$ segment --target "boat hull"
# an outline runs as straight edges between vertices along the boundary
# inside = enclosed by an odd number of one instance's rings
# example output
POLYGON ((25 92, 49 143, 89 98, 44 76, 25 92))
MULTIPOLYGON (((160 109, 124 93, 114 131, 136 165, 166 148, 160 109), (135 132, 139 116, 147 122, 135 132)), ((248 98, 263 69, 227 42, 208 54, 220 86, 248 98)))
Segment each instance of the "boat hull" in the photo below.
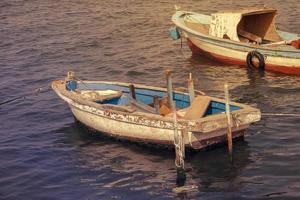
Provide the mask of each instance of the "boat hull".
MULTIPOLYGON (((124 106, 120 105, 118 106, 110 104, 100 104, 93 101, 82 98, 79 91, 68 91, 64 81, 57 80, 52 82, 52 87, 60 98, 67 102, 75 118, 84 125, 99 132, 115 138, 128 140, 134 142, 138 142, 157 145, 167 145, 174 146, 174 133, 175 125, 172 117, 149 113, 142 112, 127 105, 124 106)), ((226 116, 223 112, 213 114, 194 120, 188 120, 178 117, 176 126, 177 130, 182 132, 183 138, 183 142, 187 148, 196 149, 201 149, 214 144, 225 142, 227 137, 227 123, 226 116)), ((242 137, 250 124, 260 120, 260 111, 247 105, 231 102, 232 108, 241 108, 237 110, 232 110, 233 121, 232 126, 233 138, 242 137)), ((88 88, 93 87, 98 90, 104 89, 108 87, 116 89, 125 92, 130 83, 106 82, 90 82, 86 81, 81 84, 88 88)), ((164 88, 153 87, 136 84, 136 90, 139 91, 138 95, 142 94, 141 88, 148 90, 154 95, 164 91, 164 88)), ((212 102, 216 102, 217 106, 224 104, 224 100, 210 97, 212 102)), ((187 94, 176 90, 175 96, 181 94, 187 94)), ((218 109, 216 106, 214 109, 218 109)), ((209 112, 213 112, 211 109, 209 112)))
MULTIPOLYGON (((128 140, 128 141, 154 145, 173 146, 174 144, 174 129, 162 128, 157 128, 149 126, 142 125, 134 123, 130 123, 101 116, 82 110, 70 105, 71 110, 75 118, 81 123, 87 127, 100 133, 101 134, 115 138, 120 139, 128 140)), ((184 141, 186 148, 197 150, 205 148, 209 146, 217 144, 226 142, 226 129, 222 130, 216 131, 209 133, 200 133, 188 131, 184 133, 184 141)), ((233 138, 239 138, 244 136, 245 131, 248 126, 243 126, 233 130, 233 138)))
MULTIPOLYGON (((246 58, 247 58, 248 51, 242 51, 234 49, 228 48, 198 40, 197 39, 187 38, 187 43, 193 54, 198 55, 204 55, 212 59, 219 61, 223 63, 236 65, 247 66, 246 58)), ((269 71, 278 72, 286 74, 296 75, 300 75, 300 59, 294 58, 288 58, 272 56, 265 56, 265 69, 269 71)), ((258 64, 255 65, 258 66, 258 64)))
MULTIPOLYGON (((187 38, 189 46, 193 53, 194 54, 203 54, 214 59, 228 64, 241 65, 247 66, 247 57, 250 52, 257 51, 260 55, 260 65, 269 71, 277 72, 294 75, 300 75, 300 49, 295 48, 284 44, 276 46, 259 45, 251 43, 237 41, 214 36, 209 33, 211 21, 211 16, 183 11, 177 11, 172 17, 173 22, 176 26, 178 31, 183 38, 187 38)), ((281 31, 276 32, 286 41, 297 41, 300 39, 300 35, 281 31)), ((248 62, 252 62, 257 68, 259 65, 258 60, 249 58, 248 62)))

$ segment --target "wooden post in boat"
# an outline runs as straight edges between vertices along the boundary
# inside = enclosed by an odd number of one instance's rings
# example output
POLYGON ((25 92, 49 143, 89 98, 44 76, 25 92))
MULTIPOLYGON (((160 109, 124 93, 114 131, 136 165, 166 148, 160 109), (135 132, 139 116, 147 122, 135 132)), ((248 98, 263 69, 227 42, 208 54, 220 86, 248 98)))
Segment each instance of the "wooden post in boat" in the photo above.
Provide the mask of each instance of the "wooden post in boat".
POLYGON ((184 166, 185 148, 183 138, 183 132, 178 130, 177 116, 176 109, 176 103, 173 99, 173 89, 171 75, 172 71, 168 69, 168 70, 165 71, 167 82, 168 103, 169 108, 171 109, 173 113, 174 127, 174 142, 176 158, 175 159, 175 163, 177 171, 177 182, 181 182, 185 181, 186 178, 185 173, 184 166))
POLYGON ((133 84, 129 84, 129 88, 131 97, 134 99, 136 99, 136 97, 135 88, 133 84))
POLYGON ((155 95, 154 97, 153 95, 153 107, 154 107, 157 114, 160 114, 160 108, 159 101, 159 97, 155 95))
POLYGON ((195 98, 194 83, 192 77, 192 73, 189 74, 188 85, 188 89, 190 101, 190 104, 192 104, 192 102, 193 102, 195 98))
POLYGON ((230 99, 229 94, 228 85, 227 82, 224 86, 225 93, 226 107, 227 126, 228 127, 227 130, 227 134, 228 148, 230 159, 231 162, 232 160, 232 153, 233 149, 232 136, 232 131, 231 126, 232 122, 231 121, 230 104, 230 99))
POLYGON ((168 101, 168 105, 170 109, 172 109, 173 99, 173 92, 172 81, 171 77, 172 71, 169 69, 168 68, 165 72, 167 81, 167 85, 168 101))
POLYGON ((174 124, 174 137, 175 155, 176 155, 175 162, 177 173, 177 183, 180 183, 185 182, 186 177, 185 172, 184 164, 185 152, 185 147, 183 139, 183 131, 179 131, 178 128, 177 118, 176 107, 175 101, 172 101, 172 108, 174 124))
POLYGON ((68 71, 67 74, 67 76, 65 80, 67 81, 74 80, 75 74, 73 71, 68 71))

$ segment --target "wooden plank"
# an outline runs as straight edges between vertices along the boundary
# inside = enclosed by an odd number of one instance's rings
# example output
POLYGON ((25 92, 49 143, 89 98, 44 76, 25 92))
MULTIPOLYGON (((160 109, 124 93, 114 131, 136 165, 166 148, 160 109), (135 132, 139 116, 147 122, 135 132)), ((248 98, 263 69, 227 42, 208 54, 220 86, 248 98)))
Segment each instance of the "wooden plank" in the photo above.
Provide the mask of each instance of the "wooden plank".
POLYGON ((136 99, 136 97, 135 86, 133 84, 129 84, 129 88, 131 97, 134 99, 136 99))
POLYGON ((160 110, 159 97, 157 96, 153 96, 153 106, 156 111, 157 114, 160 114, 160 110))
POLYGON ((262 43, 262 38, 258 36, 244 30, 238 29, 238 35, 240 35, 250 40, 257 42, 258 44, 262 43))
POLYGON ((231 128, 232 124, 230 106, 230 100, 229 93, 228 84, 225 84, 224 87, 225 94, 226 106, 226 110, 227 126, 227 134, 228 150, 230 158, 231 163, 232 161, 233 144, 232 139, 232 130, 231 128))
POLYGON ((137 109, 141 109, 140 110, 155 114, 157 114, 156 109, 148 105, 141 102, 139 102, 136 100, 132 98, 130 98, 130 104, 137 108, 137 109))
POLYGON ((173 97, 173 92, 172 79, 171 77, 172 71, 169 69, 168 68, 165 72, 167 82, 167 86, 168 100, 168 107, 170 108, 172 107, 173 97))
POLYGON ((188 85, 188 89, 190 101, 191 104, 193 102, 195 98, 194 83, 192 77, 192 73, 189 74, 188 85))
POLYGON ((208 107, 211 100, 211 98, 207 96, 197 96, 194 100, 191 105, 187 110, 186 113, 183 118, 185 119, 192 120, 198 119, 204 116, 205 113, 208 107))

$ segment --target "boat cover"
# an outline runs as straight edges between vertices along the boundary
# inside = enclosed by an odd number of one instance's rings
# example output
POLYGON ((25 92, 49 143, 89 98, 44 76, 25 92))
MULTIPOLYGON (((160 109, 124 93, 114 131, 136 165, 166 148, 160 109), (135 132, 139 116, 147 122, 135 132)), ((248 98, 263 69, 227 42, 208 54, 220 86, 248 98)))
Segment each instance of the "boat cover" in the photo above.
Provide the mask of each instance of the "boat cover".
POLYGON ((211 22, 209 31, 209 35, 221 38, 225 38, 230 39, 236 41, 240 41, 239 33, 240 31, 249 33, 249 35, 253 35, 262 39, 272 41, 281 41, 281 37, 277 34, 275 24, 275 19, 277 11, 274 9, 270 9, 264 8, 262 9, 254 9, 238 11, 228 11, 218 12, 211 15, 211 22))

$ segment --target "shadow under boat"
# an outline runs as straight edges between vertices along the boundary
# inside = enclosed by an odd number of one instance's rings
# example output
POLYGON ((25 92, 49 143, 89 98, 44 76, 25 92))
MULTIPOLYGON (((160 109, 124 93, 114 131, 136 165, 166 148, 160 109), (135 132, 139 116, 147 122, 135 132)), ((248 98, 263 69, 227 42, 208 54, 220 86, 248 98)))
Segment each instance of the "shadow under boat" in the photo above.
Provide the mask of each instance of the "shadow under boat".
MULTIPOLYGON (((81 162, 75 165, 86 170, 93 170, 93 176, 104 173, 102 170, 108 170, 112 173, 117 172, 123 174, 141 172, 147 176, 144 184, 151 184, 154 182, 167 182, 170 188, 175 185, 179 187, 192 185, 196 186, 196 191, 206 192, 213 191, 223 191, 227 190, 228 184, 235 184, 232 189, 239 190, 243 185, 243 180, 239 177, 243 170, 252 162, 251 157, 251 152, 248 143, 241 138, 234 144, 233 163, 229 162, 226 148, 219 145, 196 151, 186 151, 186 170, 187 180, 179 184, 176 175, 176 171, 174 168, 174 151, 169 148, 165 149, 166 146, 149 145, 145 148, 145 144, 130 142, 132 143, 125 142, 100 134, 94 134, 95 132, 76 120, 75 122, 66 127, 56 131, 64 134, 63 143, 67 145, 76 145, 77 149, 74 157, 81 162), (161 151, 163 147, 165 151, 161 151), (152 174, 149 176, 146 174, 152 174)), ((188 191, 178 194, 180 198, 192 191, 188 191)), ((101 180, 94 180, 97 182, 101 182, 101 180)))

